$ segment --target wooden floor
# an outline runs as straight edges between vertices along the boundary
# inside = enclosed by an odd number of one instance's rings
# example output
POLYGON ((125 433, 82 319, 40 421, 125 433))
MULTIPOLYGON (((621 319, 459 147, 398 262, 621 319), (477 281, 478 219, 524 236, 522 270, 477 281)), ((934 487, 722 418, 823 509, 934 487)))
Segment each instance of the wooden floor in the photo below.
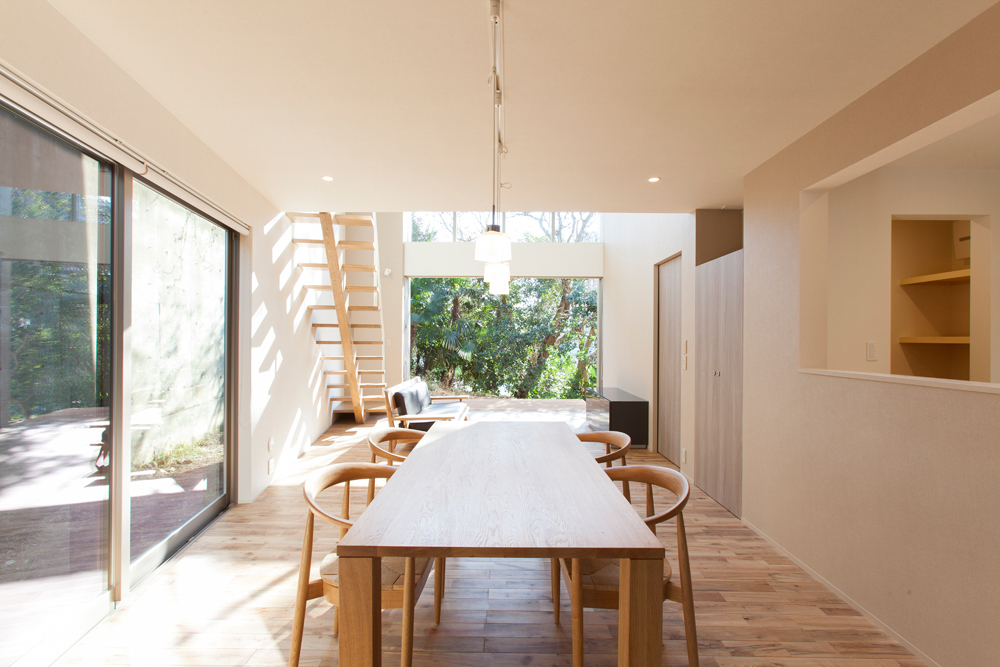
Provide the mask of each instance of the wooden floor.
MULTIPOLYGON (((254 503, 236 506, 134 594, 131 600, 69 652, 60 665, 287 665, 294 595, 305 515, 300 484, 307 471, 332 462, 369 460, 364 428, 340 422, 254 503)), ((919 661, 696 488, 685 512, 691 551, 701 662, 706 667, 924 667, 919 661)), ((553 624, 547 560, 449 559, 442 625, 433 626, 432 581, 417 602, 414 664, 453 667, 571 665, 569 602, 563 589, 563 625, 553 624)), ((305 667, 338 664, 331 607, 321 599, 310 602, 301 664, 305 667)), ((585 610, 585 664, 592 667, 616 665, 617 612, 603 610, 585 610)), ((664 665, 687 665, 680 605, 664 603, 664 665)), ((383 611, 383 665, 399 665, 401 610, 383 611)), ((336 544, 336 529, 317 530, 315 563, 336 544)), ((676 572, 674 531, 669 523, 658 530, 676 572)), ((668 465, 664 458, 639 450, 629 462, 668 465)), ((358 512, 363 506, 363 491, 353 497, 358 512)))

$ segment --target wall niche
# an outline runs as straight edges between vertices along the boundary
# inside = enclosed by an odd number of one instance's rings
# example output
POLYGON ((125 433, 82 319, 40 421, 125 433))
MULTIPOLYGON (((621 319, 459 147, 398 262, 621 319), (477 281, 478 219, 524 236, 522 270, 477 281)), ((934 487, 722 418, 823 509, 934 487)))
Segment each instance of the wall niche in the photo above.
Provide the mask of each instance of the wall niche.
POLYGON ((970 220, 893 220, 891 252, 891 351, 890 366, 892 374, 964 380, 970 380, 970 335, 971 241, 970 220))

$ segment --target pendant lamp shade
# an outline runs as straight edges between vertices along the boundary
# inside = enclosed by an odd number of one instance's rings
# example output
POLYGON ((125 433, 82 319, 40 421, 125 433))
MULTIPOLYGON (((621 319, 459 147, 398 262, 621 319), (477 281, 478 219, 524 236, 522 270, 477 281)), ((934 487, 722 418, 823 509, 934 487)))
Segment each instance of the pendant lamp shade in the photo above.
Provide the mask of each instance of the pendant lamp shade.
POLYGON ((511 260, 511 246, 510 237, 500 232, 498 225, 491 225, 487 231, 483 233, 476 239, 475 256, 475 260, 492 263, 505 262, 511 260))
POLYGON ((493 295, 505 295, 509 294, 509 282, 505 281, 496 281, 489 284, 489 293, 493 295))
POLYGON ((510 282, 510 274, 509 265, 505 262, 497 262, 495 263, 486 263, 484 271, 484 281, 490 284, 497 282, 510 282))

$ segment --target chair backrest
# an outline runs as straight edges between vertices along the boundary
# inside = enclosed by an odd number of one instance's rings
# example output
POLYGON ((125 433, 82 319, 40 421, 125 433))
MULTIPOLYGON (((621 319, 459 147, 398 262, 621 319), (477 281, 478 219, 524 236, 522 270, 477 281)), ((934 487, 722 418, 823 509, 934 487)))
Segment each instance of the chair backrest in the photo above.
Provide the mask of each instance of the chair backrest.
POLYGON ((369 433, 368 440, 370 449, 374 457, 386 459, 391 462, 403 462, 407 456, 395 453, 394 448, 397 443, 417 442, 427 433, 419 430, 393 427, 393 428, 374 430, 369 433))
POLYGON ((389 478, 397 469, 393 467, 368 463, 338 463, 315 471, 308 476, 303 486, 304 495, 310 511, 314 515, 341 528, 341 538, 354 523, 350 519, 350 482, 357 480, 372 480, 378 478, 389 478), (321 508, 316 499, 320 492, 340 483, 344 483, 341 516, 334 515, 321 508))
POLYGON ((647 516, 645 522, 655 533, 655 525, 680 514, 688 501, 690 493, 690 486, 686 477, 678 471, 664 467, 641 465, 630 465, 604 469, 606 473, 613 481, 626 481, 643 483, 647 484, 647 516), (677 500, 669 508, 657 514, 653 505, 652 485, 672 491, 677 496, 677 500))
POLYGON ((595 458, 598 464, 604 463, 624 457, 630 449, 631 437, 624 433, 615 431, 601 431, 597 432, 589 432, 577 434, 578 439, 583 442, 598 442, 606 445, 606 454, 595 458))
POLYGON ((417 414, 431 403, 429 390, 426 383, 422 381, 418 376, 407 381, 386 389, 384 393, 388 422, 390 427, 395 427, 395 415, 417 414))

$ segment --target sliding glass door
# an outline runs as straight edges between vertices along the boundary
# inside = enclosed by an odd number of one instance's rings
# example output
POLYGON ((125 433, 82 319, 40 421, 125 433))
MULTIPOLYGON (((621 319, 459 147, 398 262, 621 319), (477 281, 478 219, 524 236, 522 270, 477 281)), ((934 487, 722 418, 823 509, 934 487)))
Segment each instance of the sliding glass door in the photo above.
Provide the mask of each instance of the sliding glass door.
MULTIPOLYGON (((177 547, 167 539, 225 496, 226 449, 228 244, 228 231, 137 180, 133 182, 132 196, 131 439, 130 445, 131 469, 131 521, 130 552, 133 563, 145 555, 153 567, 177 547)), ((176 541, 187 541, 188 533, 176 541)))
POLYGON ((120 165, 104 159, 47 126, 0 105, 0 665, 50 663, 99 620, 142 579, 229 506, 231 426, 235 420, 231 391, 238 236, 148 184, 120 165))
POLYGON ((111 342, 110 330, 112 167, 0 107, 0 431, 0 664, 8 664, 49 640, 54 628, 75 623, 109 589, 110 441, 109 427, 111 342))

